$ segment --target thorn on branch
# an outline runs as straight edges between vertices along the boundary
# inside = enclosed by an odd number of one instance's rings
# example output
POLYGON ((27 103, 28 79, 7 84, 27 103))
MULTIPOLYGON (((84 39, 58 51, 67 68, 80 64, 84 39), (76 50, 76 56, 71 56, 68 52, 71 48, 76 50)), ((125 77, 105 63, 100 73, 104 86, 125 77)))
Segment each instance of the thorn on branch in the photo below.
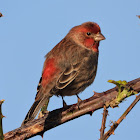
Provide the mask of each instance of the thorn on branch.
POLYGON ((139 19, 140 19, 140 15, 136 15, 139 19))
POLYGON ((3 15, 4 14, 0 13, 0 17, 3 17, 3 15))
POLYGON ((95 94, 92 96, 96 97, 94 96, 99 97, 100 97, 100 93, 93 91, 94 93, 95 94))
POLYGON ((43 140, 44 133, 45 132, 41 133, 40 135, 42 138, 43 140))
POLYGON ((89 114, 91 117, 94 111, 90 111, 89 114))

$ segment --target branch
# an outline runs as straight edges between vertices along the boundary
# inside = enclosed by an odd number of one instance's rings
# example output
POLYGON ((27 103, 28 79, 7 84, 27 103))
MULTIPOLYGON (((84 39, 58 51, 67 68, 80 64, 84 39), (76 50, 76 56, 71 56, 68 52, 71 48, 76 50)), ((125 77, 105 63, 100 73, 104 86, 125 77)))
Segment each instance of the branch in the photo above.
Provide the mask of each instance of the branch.
POLYGON ((102 139, 104 135, 104 131, 106 127, 105 127, 107 115, 108 115, 108 111, 105 105, 104 106, 103 116, 102 123, 100 131, 100 139, 102 140, 102 139))
MULTIPOLYGON (((74 119, 86 114, 92 114, 90 113, 104 107, 103 106, 107 103, 109 106, 109 102, 112 102, 118 95, 118 88, 116 87, 104 92, 100 93, 96 93, 90 98, 82 101, 79 106, 80 110, 78 108, 77 104, 75 104, 68 106, 68 108, 64 110, 63 108, 57 109, 50 112, 43 117, 38 119, 33 120, 33 121, 28 123, 24 126, 11 131, 5 134, 4 135, 5 140, 23 140, 38 135, 43 135, 44 132, 53 128, 57 126, 67 122, 74 119)), ((137 92, 140 92, 140 78, 138 78, 128 83, 127 86, 131 86, 131 90, 132 89, 137 92)))
POLYGON ((140 99, 140 95, 138 95, 131 105, 130 105, 120 118, 114 123, 113 124, 109 130, 107 131, 109 132, 106 132, 102 139, 103 140, 107 140, 110 135, 111 135, 112 133, 113 135, 115 130, 118 126, 123 120, 132 109, 140 99))
POLYGON ((2 120, 4 116, 2 115, 2 111, 1 107, 3 102, 5 101, 3 100, 1 100, 0 103, 0 140, 4 140, 3 131, 2 124, 2 120))

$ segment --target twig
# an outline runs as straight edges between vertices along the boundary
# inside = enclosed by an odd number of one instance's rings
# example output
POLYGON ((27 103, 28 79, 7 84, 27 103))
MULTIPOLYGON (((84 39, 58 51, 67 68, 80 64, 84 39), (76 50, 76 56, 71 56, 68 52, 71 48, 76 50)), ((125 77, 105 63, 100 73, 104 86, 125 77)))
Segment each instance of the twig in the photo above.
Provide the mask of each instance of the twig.
POLYGON ((118 126, 123 120, 132 109, 140 99, 140 95, 138 95, 131 105, 130 105, 120 118, 114 123, 113 124, 109 130, 107 130, 109 131, 104 134, 106 135, 104 135, 102 140, 107 140, 110 135, 111 135, 112 133, 113 135, 115 130, 118 126))
POLYGON ((5 101, 3 100, 1 100, 0 103, 0 140, 4 140, 3 132, 2 123, 2 118, 5 116, 2 115, 2 111, 1 107, 3 102, 5 101))
MULTIPOLYGON (((86 114, 90 114, 92 112, 97 110, 101 108, 105 105, 106 102, 109 102, 116 98, 117 94, 118 96, 117 87, 116 87, 104 92, 103 92, 99 94, 94 94, 94 96, 88 99, 81 101, 80 106, 79 104, 80 110, 78 108, 77 104, 76 104, 69 106, 65 111, 63 108, 57 109, 53 111, 49 112, 48 117, 47 114, 43 117, 32 121, 33 122, 27 123, 24 127, 20 127, 5 134, 4 135, 5 140, 22 140, 30 138, 36 135, 40 135, 44 133, 44 132, 53 128, 57 126, 67 122, 74 119, 86 114)), ((140 92, 140 78, 138 78, 134 80, 129 82, 127 86, 131 86, 135 91, 140 92)))
POLYGON ((108 111, 105 105, 104 104, 104 109, 103 114, 102 123, 100 131, 100 140, 102 140, 102 138, 104 134, 105 128, 107 127, 105 127, 107 115, 108 115, 108 111))
POLYGON ((140 15, 136 15, 139 19, 140 19, 140 15))
POLYGON ((4 14, 0 13, 0 17, 3 17, 3 15, 4 14))

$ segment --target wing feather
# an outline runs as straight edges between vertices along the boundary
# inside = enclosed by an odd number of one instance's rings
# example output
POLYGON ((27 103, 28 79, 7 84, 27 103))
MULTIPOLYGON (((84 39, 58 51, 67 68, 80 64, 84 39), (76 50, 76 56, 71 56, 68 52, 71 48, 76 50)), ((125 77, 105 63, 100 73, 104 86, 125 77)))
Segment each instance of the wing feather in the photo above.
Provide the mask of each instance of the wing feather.
POLYGON ((61 74, 56 83, 56 88, 58 89, 62 89, 66 87, 68 85, 74 80, 77 75, 79 71, 80 65, 80 63, 73 65, 71 65, 67 68, 66 68, 62 74, 61 74))

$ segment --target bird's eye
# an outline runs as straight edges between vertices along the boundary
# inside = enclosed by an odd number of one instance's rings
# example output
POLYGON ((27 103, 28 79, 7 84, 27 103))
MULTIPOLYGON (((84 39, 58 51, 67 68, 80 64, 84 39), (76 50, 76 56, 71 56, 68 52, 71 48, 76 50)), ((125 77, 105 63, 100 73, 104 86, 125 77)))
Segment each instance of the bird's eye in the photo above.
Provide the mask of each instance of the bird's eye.
POLYGON ((87 32, 88 37, 90 35, 92 34, 89 32, 87 32))

